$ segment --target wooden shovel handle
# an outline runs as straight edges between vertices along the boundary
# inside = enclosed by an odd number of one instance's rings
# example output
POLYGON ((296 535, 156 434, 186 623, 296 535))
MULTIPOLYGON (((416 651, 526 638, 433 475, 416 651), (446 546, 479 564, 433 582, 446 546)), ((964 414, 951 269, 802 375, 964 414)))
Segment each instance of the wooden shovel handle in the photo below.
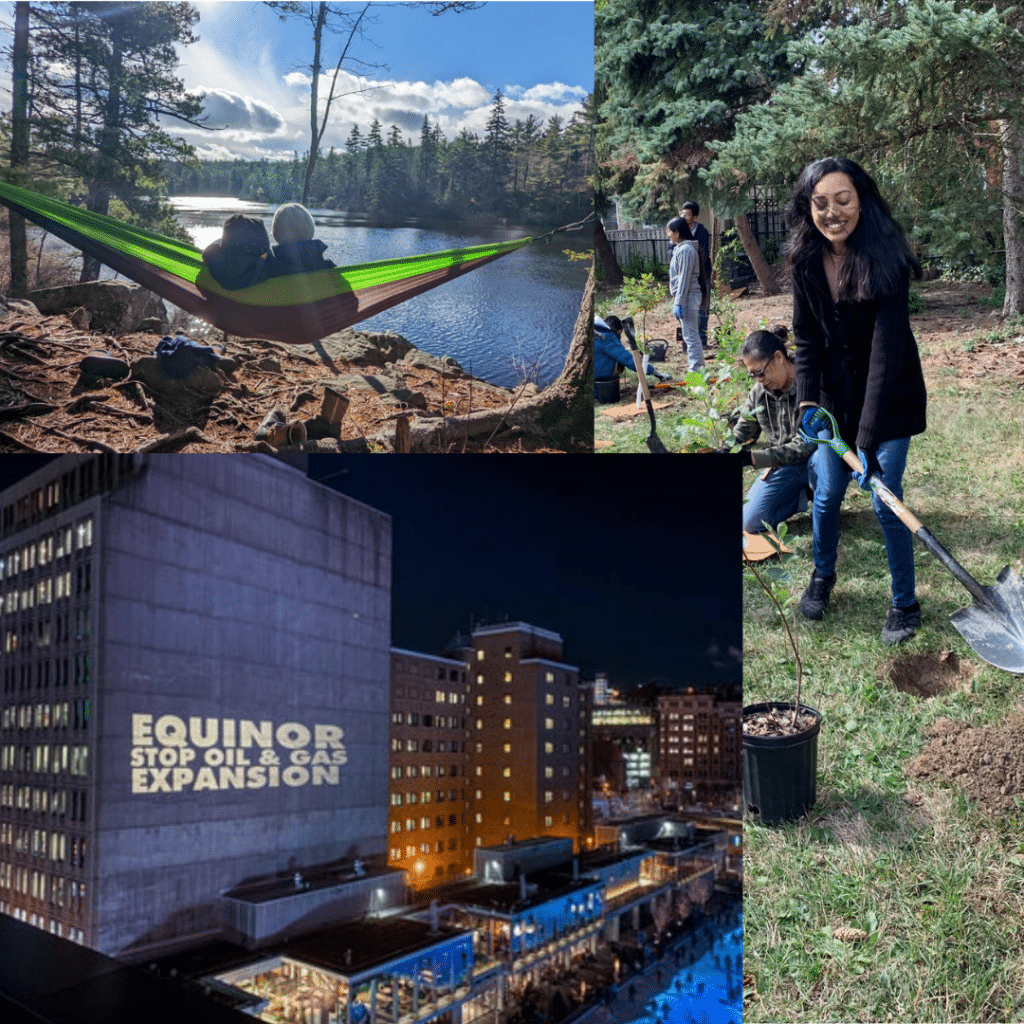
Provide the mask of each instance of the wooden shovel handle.
POLYGON ((640 384, 641 390, 648 407, 650 407, 651 399, 650 391, 646 380, 646 376, 643 369, 641 353, 627 330, 627 339, 629 343, 640 384))
MULTIPOLYGON (((924 527, 920 521, 893 493, 876 475, 870 480, 870 485, 879 498, 900 520, 915 536, 924 527)), ((862 473, 865 468, 856 454, 848 446, 842 456, 845 463, 857 473, 862 473)))

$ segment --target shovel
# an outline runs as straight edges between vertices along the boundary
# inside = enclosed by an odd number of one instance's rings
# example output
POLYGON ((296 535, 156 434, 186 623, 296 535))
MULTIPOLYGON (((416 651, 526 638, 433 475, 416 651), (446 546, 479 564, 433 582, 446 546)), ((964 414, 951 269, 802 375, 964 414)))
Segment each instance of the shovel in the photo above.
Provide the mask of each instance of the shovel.
MULTIPOLYGON (((983 586, 966 571, 921 523, 907 507, 875 476, 868 482, 877 496, 968 591, 973 599, 971 605, 952 614, 950 618, 954 626, 977 654, 995 667, 1014 674, 1024 674, 1024 580, 1007 565, 999 573, 995 584, 989 587, 983 586)), ((800 436, 807 442, 828 444, 849 467, 860 474, 864 469, 859 458, 840 438, 836 421, 827 410, 821 409, 831 423, 832 439, 812 437, 800 430, 800 436)))
POLYGON ((643 396, 645 400, 651 426, 651 432, 645 440, 650 453, 670 453, 656 433, 655 418, 650 393, 642 363, 642 358, 636 344, 634 329, 634 322, 632 317, 625 317, 622 321, 624 330, 632 353, 643 396))

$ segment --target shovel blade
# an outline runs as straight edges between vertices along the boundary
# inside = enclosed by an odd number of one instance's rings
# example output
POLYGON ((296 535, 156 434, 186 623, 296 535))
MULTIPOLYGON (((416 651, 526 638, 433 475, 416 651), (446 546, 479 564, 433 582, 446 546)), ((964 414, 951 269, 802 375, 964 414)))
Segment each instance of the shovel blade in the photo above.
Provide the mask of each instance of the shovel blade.
POLYGON ((954 626, 980 657, 996 667, 1013 674, 1024 674, 1024 580, 1009 566, 1005 566, 998 575, 996 583, 990 587, 982 587, 986 600, 975 599, 970 606, 953 614, 951 620, 954 626))

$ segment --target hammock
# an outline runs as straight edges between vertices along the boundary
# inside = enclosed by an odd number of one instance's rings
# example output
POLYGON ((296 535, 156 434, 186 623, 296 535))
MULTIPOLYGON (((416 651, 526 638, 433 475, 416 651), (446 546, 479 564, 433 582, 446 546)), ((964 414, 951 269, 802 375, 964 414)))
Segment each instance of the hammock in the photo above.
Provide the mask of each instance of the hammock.
POLYGON ((0 181, 0 201, 39 226, 191 314, 235 336, 263 338, 291 344, 310 344, 492 261, 533 241, 529 238, 273 278, 258 285, 235 291, 224 290, 211 276, 195 247, 0 181))

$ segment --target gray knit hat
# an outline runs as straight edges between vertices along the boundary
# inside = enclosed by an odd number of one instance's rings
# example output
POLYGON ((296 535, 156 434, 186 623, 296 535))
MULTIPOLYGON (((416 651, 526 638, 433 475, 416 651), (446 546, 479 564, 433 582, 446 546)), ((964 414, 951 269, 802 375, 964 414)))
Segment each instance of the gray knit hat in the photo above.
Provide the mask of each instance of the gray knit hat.
POLYGON ((298 203, 289 203, 281 206, 275 213, 272 224, 272 232, 276 242, 309 240, 313 238, 315 231, 315 225, 313 219, 306 208, 298 203))

